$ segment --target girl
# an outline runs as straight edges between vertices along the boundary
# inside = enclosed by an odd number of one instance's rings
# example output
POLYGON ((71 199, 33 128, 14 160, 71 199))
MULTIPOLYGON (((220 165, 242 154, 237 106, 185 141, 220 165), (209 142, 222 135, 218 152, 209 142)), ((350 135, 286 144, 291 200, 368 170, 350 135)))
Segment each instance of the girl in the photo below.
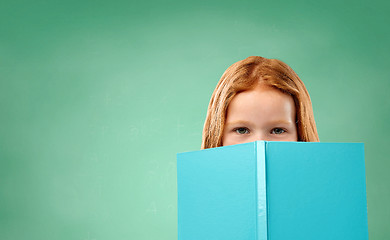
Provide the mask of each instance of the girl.
POLYGON ((225 71, 212 95, 209 105, 203 132, 202 143, 202 149, 217 147, 260 140, 273 141, 293 141, 318 142, 319 139, 314 119, 310 97, 303 83, 295 72, 286 64, 279 60, 255 56, 251 56, 232 65, 225 71))

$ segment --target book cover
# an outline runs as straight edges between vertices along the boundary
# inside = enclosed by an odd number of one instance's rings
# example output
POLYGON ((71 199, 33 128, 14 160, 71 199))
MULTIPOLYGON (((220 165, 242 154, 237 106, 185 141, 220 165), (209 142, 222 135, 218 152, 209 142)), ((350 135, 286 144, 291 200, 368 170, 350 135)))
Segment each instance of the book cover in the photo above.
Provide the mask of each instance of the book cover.
POLYGON ((248 143, 177 154, 178 208, 178 232, 179 240, 204 239, 216 240, 221 239, 275 240, 296 239, 352 239, 368 239, 366 192, 365 183, 364 145, 360 143, 317 143, 295 142, 274 142, 259 141, 248 143))

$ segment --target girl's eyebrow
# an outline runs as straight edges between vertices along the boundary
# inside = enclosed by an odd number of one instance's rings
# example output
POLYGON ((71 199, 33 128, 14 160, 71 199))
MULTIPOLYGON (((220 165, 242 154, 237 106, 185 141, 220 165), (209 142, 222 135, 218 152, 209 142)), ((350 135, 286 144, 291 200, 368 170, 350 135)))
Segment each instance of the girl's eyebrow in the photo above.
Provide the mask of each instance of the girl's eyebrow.
POLYGON ((241 124, 246 125, 250 125, 251 123, 247 121, 243 120, 238 120, 236 121, 228 122, 224 125, 239 125, 241 124))
POLYGON ((276 125, 280 124, 284 124, 287 125, 293 123, 291 121, 281 120, 278 120, 270 122, 271 125, 276 124, 276 125))

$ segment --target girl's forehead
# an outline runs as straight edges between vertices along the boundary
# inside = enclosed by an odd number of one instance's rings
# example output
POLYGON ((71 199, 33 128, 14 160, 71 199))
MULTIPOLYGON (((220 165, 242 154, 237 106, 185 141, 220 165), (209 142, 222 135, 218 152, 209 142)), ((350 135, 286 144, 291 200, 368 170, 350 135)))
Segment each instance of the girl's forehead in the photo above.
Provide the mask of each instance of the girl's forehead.
POLYGON ((261 87, 250 90, 242 92, 236 95, 232 100, 227 110, 227 121, 248 120, 246 119, 256 120, 254 119, 269 120, 277 120, 291 118, 295 118, 295 110, 296 112, 294 101, 291 96, 271 87, 261 87))

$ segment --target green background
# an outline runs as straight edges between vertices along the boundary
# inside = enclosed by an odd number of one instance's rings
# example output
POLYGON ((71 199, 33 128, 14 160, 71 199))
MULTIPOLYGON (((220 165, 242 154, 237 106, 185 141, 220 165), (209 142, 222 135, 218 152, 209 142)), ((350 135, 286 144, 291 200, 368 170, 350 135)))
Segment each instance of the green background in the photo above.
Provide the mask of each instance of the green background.
POLYGON ((390 239, 388 228, 390 221, 390 183, 388 151, 390 130, 389 66, 390 18, 388 1, 187 1, 91 1, 0 1, 0 240, 23 239, 177 239, 176 153, 200 149, 202 129, 208 102, 215 85, 226 68, 233 63, 251 55, 282 59, 298 73, 310 92, 321 142, 364 142, 366 151, 367 189, 369 234, 371 240, 390 239))

